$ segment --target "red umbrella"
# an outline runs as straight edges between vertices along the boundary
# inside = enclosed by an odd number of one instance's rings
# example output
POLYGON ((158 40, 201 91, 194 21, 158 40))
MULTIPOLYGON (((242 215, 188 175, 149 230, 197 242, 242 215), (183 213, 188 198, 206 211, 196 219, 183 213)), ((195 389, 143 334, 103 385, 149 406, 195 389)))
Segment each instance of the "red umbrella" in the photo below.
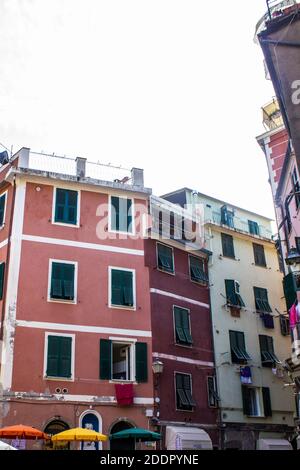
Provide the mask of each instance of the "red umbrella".
POLYGON ((5 427, 0 429, 0 437, 10 439, 18 437, 18 438, 23 439, 50 439, 50 436, 49 436, 45 433, 35 428, 28 426, 23 425, 19 424, 21 425, 16 425, 5 427))

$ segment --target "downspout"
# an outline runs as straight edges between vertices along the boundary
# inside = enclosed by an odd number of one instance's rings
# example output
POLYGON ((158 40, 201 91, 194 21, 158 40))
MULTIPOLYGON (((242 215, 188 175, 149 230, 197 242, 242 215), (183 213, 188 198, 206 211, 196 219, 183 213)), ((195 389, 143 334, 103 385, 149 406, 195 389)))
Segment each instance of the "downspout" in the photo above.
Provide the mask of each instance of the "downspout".
POLYGON ((15 205, 16 183, 16 177, 14 174, 13 181, 13 187, 12 204, 11 208, 10 217, 8 237, 7 253, 6 257, 4 277, 3 294, 2 308, 1 315, 1 319, 0 340, 4 339, 3 338, 4 324, 5 314, 7 291, 7 285, 9 266, 10 260, 11 242, 11 238, 13 219, 15 205))
MULTIPOLYGON (((219 392, 216 362, 215 337, 214 339, 214 337, 213 316, 211 302, 210 282, 209 275, 209 269, 208 271, 208 289, 209 303, 210 323, 211 337, 212 341, 213 353, 215 367, 214 368, 215 375, 216 391, 219 392)), ((218 417, 217 421, 218 425, 217 429, 219 430, 219 449, 223 449, 223 435, 222 418, 221 409, 219 406, 219 402, 218 405, 218 417)), ((211 230, 209 230, 209 231, 211 235, 211 230)))

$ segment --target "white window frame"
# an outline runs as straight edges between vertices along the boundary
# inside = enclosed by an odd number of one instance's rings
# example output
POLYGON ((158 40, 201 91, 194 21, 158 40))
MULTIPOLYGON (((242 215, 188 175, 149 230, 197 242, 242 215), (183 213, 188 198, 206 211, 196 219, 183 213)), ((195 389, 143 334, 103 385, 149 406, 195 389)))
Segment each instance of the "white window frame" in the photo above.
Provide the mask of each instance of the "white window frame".
POLYGON ((184 375, 188 375, 190 378, 191 394, 193 398, 193 387, 192 378, 192 374, 184 372, 176 371, 174 371, 174 382, 175 400, 175 407, 176 411, 182 412, 193 413, 196 407, 192 407, 192 409, 190 410, 186 410, 178 408, 177 407, 177 397, 176 378, 176 374, 184 375))
POLYGON ((192 337, 191 322, 191 313, 190 309, 185 307, 173 304, 172 308, 173 314, 173 325, 174 339, 174 343, 177 347, 178 346, 191 349, 193 346, 193 344, 188 344, 178 343, 176 339, 176 333, 175 314, 175 308, 178 308, 186 310, 188 313, 189 326, 189 330, 192 337))
POLYGON ((0 224, 0 230, 4 228, 5 226, 6 213, 7 207, 8 191, 7 189, 5 192, 4 190, 4 192, 0 194, 0 199, 3 196, 5 196, 4 210, 3 217, 3 222, 1 226, 0 224))
POLYGON ((171 246, 165 243, 160 242, 156 242, 156 260, 157 270, 163 273, 168 274, 174 276, 176 275, 175 265, 174 248, 171 246), (167 247, 171 249, 172 251, 173 268, 173 272, 170 272, 160 268, 159 266, 158 251, 158 245, 162 245, 167 247))
POLYGON ((45 380, 60 381, 74 382, 75 374, 75 334, 62 333, 58 333, 53 331, 54 332, 45 332, 44 347, 44 356, 43 375, 43 379, 45 380), (71 348, 71 376, 70 378, 60 377, 53 377, 47 376, 47 368, 48 346, 48 337, 50 336, 69 337, 72 339, 71 348))
POLYGON ((59 185, 55 185, 54 187, 53 185, 53 192, 52 213, 52 224, 55 225, 74 228, 79 228, 80 226, 80 213, 81 213, 80 209, 81 205, 81 190, 79 190, 59 185), (78 192, 77 193, 77 205, 76 224, 69 224, 55 221, 56 196, 57 190, 58 189, 59 189, 78 192))
POLYGON ((50 258, 49 260, 48 275, 48 286, 47 301, 50 302, 56 303, 71 304, 76 305, 77 303, 77 294, 78 272, 78 262, 76 261, 64 260, 58 259, 54 259, 50 258), (51 298, 51 288, 52 268, 52 263, 71 264, 75 266, 74 273, 74 300, 55 299, 51 298))
POLYGON ((115 194, 109 194, 108 218, 108 231, 112 233, 118 234, 122 234, 134 236, 136 235, 135 218, 135 209, 134 198, 128 197, 123 195, 115 194), (132 220, 132 231, 126 231, 116 230, 112 229, 111 223, 112 221, 112 209, 111 211, 112 206, 111 197, 116 197, 120 199, 122 199, 131 200, 132 220))
POLYGON ((108 269, 108 304, 109 308, 110 308, 135 311, 136 309, 136 270, 134 269, 127 268, 115 266, 109 266, 108 269), (132 279, 133 285, 133 307, 129 306, 115 305, 111 303, 112 291, 112 272, 113 270, 124 271, 133 273, 132 279))
POLYGON ((136 349, 135 344, 136 346, 137 339, 135 339, 110 337, 108 338, 112 341, 111 364, 111 378, 108 383, 124 383, 122 382, 131 383, 136 383, 136 368, 135 364, 136 360, 136 349), (113 372, 113 345, 115 344, 121 344, 130 346, 131 353, 130 362, 130 366, 131 374, 130 379, 126 380, 122 379, 114 379, 112 378, 113 372))

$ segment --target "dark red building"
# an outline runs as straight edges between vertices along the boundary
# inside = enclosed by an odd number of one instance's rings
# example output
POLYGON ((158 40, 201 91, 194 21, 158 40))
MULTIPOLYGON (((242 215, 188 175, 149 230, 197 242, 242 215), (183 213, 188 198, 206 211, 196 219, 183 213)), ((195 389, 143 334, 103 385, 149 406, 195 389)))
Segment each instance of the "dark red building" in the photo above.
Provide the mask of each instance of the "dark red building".
MULTIPOLYGON (((162 448, 171 449, 198 449, 218 446, 217 420, 218 414, 217 404, 218 400, 214 372, 214 360, 211 327, 210 300, 207 264, 209 253, 196 242, 185 240, 181 230, 183 219, 189 217, 187 211, 162 199, 151 197, 152 232, 150 238, 145 241, 145 263, 149 269, 151 301, 151 312, 153 347, 153 369, 160 371, 154 374, 154 382, 155 410, 153 422, 163 435, 162 448)), ((196 222, 191 225, 196 229, 196 222)))

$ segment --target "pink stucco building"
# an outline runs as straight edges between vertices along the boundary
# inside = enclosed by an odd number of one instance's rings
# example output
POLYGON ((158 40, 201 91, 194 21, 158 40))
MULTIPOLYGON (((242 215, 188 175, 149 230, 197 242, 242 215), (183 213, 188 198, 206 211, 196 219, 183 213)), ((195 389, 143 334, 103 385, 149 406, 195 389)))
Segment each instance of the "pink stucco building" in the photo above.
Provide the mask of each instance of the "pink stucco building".
MULTIPOLYGON (((2 426, 20 423, 31 425, 50 433, 76 426, 89 427, 107 434, 134 426, 148 428, 153 408, 152 358, 150 300, 148 270, 144 262, 144 241, 141 235, 143 218, 148 209, 147 202, 151 191, 144 187, 142 170, 135 168, 130 171, 88 162, 84 159, 73 159, 37 154, 23 147, 13 158, 0 168, 0 297, 2 350, 1 355, 1 392, 3 396, 0 418, 2 426)), ((122 448, 124 441, 104 442, 103 448, 122 448)))

